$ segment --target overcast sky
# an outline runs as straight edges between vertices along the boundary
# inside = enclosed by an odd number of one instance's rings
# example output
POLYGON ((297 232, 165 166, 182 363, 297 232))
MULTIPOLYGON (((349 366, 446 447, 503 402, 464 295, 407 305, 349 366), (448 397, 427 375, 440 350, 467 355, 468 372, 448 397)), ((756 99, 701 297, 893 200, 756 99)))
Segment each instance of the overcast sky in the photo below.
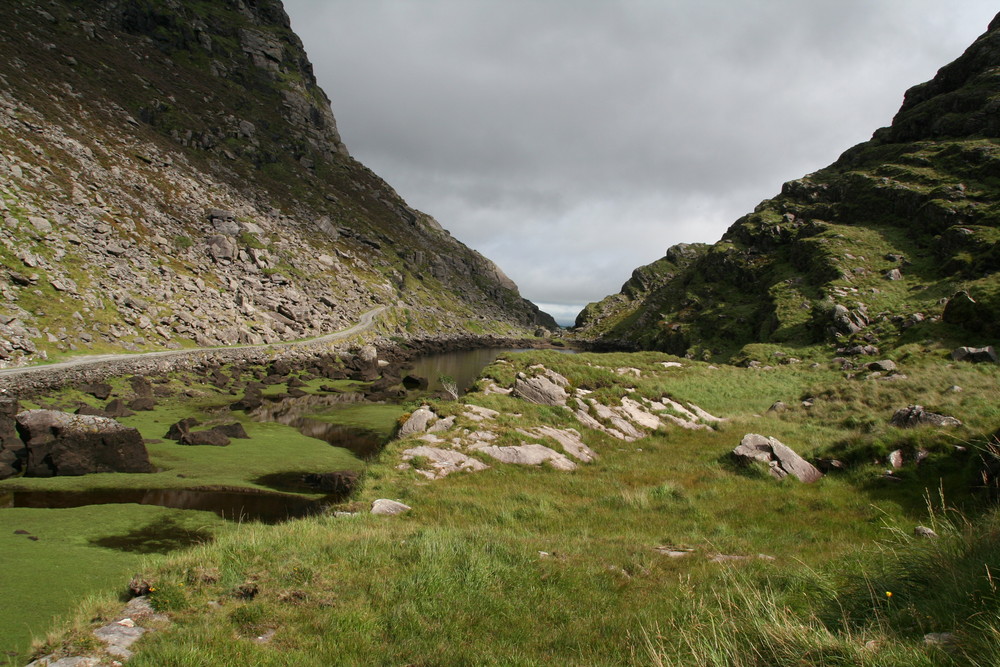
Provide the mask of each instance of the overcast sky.
POLYGON ((982 34, 1000 7, 983 0, 489 0, 283 0, 294 28, 304 42, 320 84, 331 99, 341 135, 351 154, 384 178, 413 206, 433 216, 457 238, 495 261, 519 286, 522 294, 567 324, 583 306, 618 291, 635 267, 658 259, 675 242, 715 242, 733 221, 779 191, 782 183, 824 167, 892 119, 908 87, 927 80, 982 34))

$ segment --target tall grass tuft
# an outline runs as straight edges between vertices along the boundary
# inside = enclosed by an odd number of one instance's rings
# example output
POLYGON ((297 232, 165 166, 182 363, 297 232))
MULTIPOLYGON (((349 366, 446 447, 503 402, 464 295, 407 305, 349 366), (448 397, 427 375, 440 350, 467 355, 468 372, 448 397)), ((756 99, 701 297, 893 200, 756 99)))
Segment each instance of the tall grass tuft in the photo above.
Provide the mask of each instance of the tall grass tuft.
POLYGON ((1000 596, 997 589, 1000 572, 1000 511, 995 510, 974 521, 943 505, 931 508, 930 522, 939 538, 912 537, 898 532, 881 549, 862 551, 840 563, 837 570, 822 573, 802 567, 775 571, 759 566, 734 566, 724 572, 708 591, 681 587, 677 611, 670 617, 644 628, 632 641, 637 661, 667 666, 696 664, 709 666, 760 667, 767 665, 1000 665, 1000 596))
POLYGON ((994 510, 974 521, 947 507, 941 507, 931 516, 933 527, 941 536, 936 539, 909 538, 884 551, 869 563, 859 562, 841 587, 836 599, 836 607, 828 610, 829 616, 838 618, 837 627, 855 629, 881 623, 899 637, 919 640, 929 634, 948 634, 954 649, 975 660, 989 657, 978 654, 988 645, 997 650, 996 641, 983 642, 980 638, 994 634, 984 630, 1000 619, 1000 598, 995 577, 1000 571, 1000 512, 994 510))
MULTIPOLYGON (((932 665, 937 663, 920 647, 890 641, 878 626, 861 631, 833 631, 816 615, 794 606, 794 595, 756 576, 746 568, 734 567, 723 574, 717 584, 707 593, 692 591, 684 597, 681 608, 664 626, 645 629, 637 639, 636 662, 668 667, 699 665, 710 667, 827 666, 860 665, 932 665)), ((814 573, 807 573, 807 583, 817 588, 813 595, 827 595, 822 578, 814 573)))

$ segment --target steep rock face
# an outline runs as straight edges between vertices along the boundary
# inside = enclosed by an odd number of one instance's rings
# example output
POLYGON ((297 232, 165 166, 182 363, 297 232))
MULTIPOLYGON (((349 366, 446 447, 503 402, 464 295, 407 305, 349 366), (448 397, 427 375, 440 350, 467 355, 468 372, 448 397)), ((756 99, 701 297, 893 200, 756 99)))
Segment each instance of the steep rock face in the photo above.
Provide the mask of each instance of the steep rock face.
POLYGON ((348 155, 325 94, 316 85, 310 64, 278 0, 199 2, 191 0, 25 0, 0 6, 0 156, 0 365, 22 364, 55 352, 271 342, 326 333, 355 322, 359 314, 380 304, 392 307, 382 318, 383 332, 406 336, 460 332, 505 333, 554 321, 518 295, 516 287, 492 262, 455 240, 433 218, 412 209, 383 181, 348 155))
MULTIPOLYGON (((576 318, 575 326, 586 331, 606 331, 630 329, 638 335, 630 343, 637 346, 643 346, 644 342, 655 346, 654 340, 644 340, 643 333, 653 331, 658 313, 651 309, 643 309, 640 305, 651 300, 661 301, 677 295, 669 289, 675 278, 708 250, 708 244, 679 244, 669 248, 664 257, 650 264, 637 268, 618 294, 611 295, 599 302, 589 304, 576 318)), ((677 307, 684 307, 679 302, 677 307)))
POLYGON ((871 140, 848 150, 832 166, 783 185, 781 192, 732 224, 721 240, 681 265, 668 256, 636 273, 655 272, 662 277, 652 289, 638 289, 630 280, 619 294, 587 307, 578 320, 582 335, 617 345, 652 348, 707 358, 753 357, 756 343, 793 347, 821 343, 891 346, 926 338, 957 339, 968 345, 1000 333, 1000 281, 995 274, 1000 266, 1000 35, 1000 15, 961 58, 941 69, 932 81, 911 88, 891 127, 876 130, 871 140), (976 312, 966 317, 941 317, 949 299, 962 289, 976 312))

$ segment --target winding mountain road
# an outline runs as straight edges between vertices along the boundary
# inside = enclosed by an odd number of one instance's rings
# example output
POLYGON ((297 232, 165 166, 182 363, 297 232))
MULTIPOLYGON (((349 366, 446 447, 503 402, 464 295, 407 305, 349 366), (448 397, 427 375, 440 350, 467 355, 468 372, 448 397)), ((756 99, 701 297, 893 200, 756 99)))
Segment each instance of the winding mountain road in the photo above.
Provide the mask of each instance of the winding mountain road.
POLYGON ((220 347, 205 347, 142 353, 112 354, 84 356, 57 363, 0 369, 0 378, 45 372, 46 373, 73 370, 92 365, 144 360, 181 358, 198 355, 210 355, 214 352, 230 352, 243 350, 291 348, 316 346, 348 338, 366 331, 372 327, 377 316, 387 309, 382 306, 366 312, 361 315, 357 324, 349 328, 307 340, 282 343, 220 347))

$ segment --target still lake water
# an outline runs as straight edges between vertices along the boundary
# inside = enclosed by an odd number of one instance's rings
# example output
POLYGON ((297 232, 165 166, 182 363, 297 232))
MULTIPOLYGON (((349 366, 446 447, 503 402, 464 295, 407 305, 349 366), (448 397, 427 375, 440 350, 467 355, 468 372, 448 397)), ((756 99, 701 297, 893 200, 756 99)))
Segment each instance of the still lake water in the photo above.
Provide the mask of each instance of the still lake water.
MULTIPOLYGON (((496 348, 477 349, 426 355, 415 360, 410 374, 429 380, 429 390, 432 392, 444 389, 439 378, 446 375, 455 381, 460 393, 464 394, 476 380, 484 368, 505 353, 530 351, 528 349, 496 348)), ((566 353, 575 353, 576 350, 564 348, 552 348, 556 351, 566 353)))
POLYGON ((337 419, 338 413, 343 413, 344 409, 367 405, 363 392, 347 392, 322 396, 310 395, 267 402, 249 414, 256 421, 280 423, 295 428, 304 435, 321 440, 333 446, 345 448, 362 460, 368 460, 379 452, 387 439, 386 430, 382 432, 346 424, 337 419))
POLYGON ((84 491, 18 491, 10 493, 6 506, 20 508, 68 508, 99 504, 133 504, 154 505, 177 509, 211 511, 225 519, 233 521, 258 521, 264 523, 276 523, 317 513, 323 509, 327 501, 317 501, 302 496, 226 491, 180 489, 124 489, 118 490, 84 491))

